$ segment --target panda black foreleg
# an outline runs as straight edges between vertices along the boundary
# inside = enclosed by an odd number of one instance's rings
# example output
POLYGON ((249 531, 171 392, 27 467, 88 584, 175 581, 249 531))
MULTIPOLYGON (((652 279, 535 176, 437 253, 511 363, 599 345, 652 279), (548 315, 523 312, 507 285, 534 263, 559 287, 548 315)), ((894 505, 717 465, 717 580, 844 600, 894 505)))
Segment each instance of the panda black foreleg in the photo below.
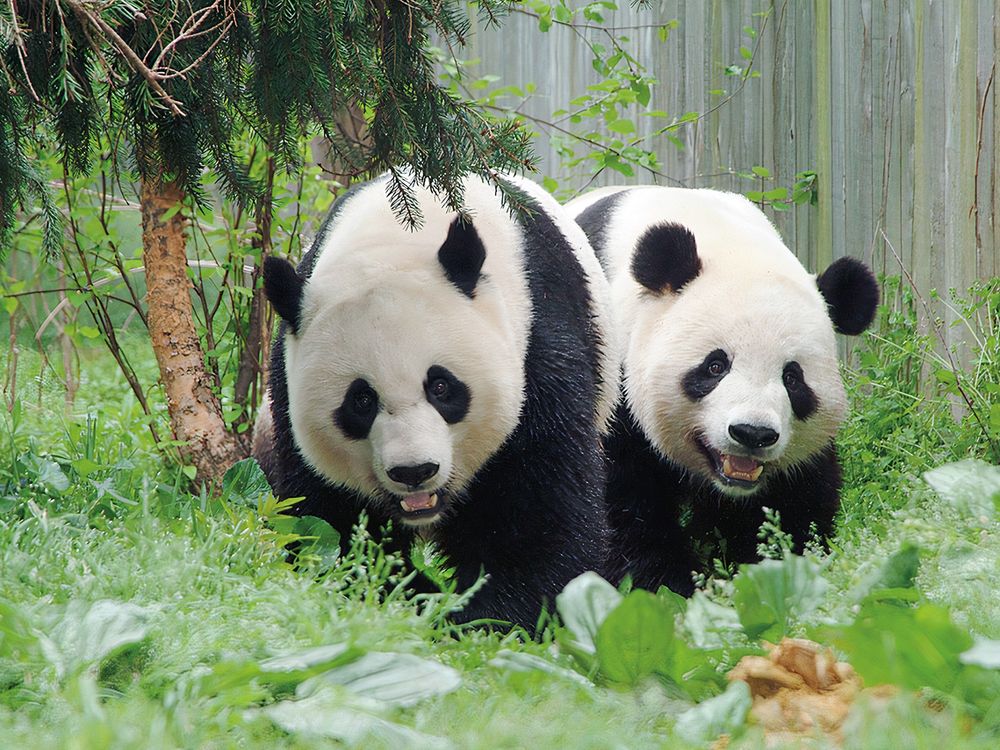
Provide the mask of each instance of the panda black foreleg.
POLYGON ((623 406, 619 411, 614 429, 605 442, 609 470, 606 503, 612 538, 607 573, 613 583, 619 584, 627 575, 636 587, 654 591, 663 585, 682 595, 689 596, 695 591, 691 573, 699 567, 687 534, 681 525, 679 499, 683 497, 684 478, 678 470, 662 461, 643 436, 623 406))
POLYGON ((517 448, 523 437, 517 438, 470 488, 469 498, 439 537, 455 569, 459 590, 470 587, 484 571, 489 578, 467 606, 452 618, 459 623, 488 618, 509 621, 533 631, 543 607, 553 610, 555 597, 573 577, 589 570, 602 571, 606 554, 607 528, 602 504, 603 470, 599 456, 592 448, 573 451, 565 435, 558 441, 543 440, 517 448))

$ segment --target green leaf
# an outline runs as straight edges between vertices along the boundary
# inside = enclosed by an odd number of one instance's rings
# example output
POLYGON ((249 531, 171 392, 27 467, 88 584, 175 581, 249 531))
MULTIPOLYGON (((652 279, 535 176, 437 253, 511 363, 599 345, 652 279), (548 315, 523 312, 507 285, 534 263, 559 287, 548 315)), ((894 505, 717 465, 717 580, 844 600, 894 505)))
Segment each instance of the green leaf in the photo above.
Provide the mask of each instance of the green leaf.
POLYGON ((958 380, 955 372, 950 369, 944 368, 938 368, 933 372, 937 381, 949 387, 956 387, 958 380))
POLYGON ((95 471, 101 468, 101 465, 85 457, 82 457, 71 462, 71 465, 73 469, 80 477, 85 478, 95 471))
POLYGON ((510 672, 539 672, 561 678, 588 688, 592 687, 592 683, 579 673, 553 663, 538 656, 526 652, 503 649, 488 663, 493 667, 510 672))
POLYGON ((624 134, 634 132, 636 128, 632 120, 621 118, 612 121, 607 126, 609 131, 624 134))
POLYGON ((974 646, 958 655, 961 663, 995 670, 1000 669, 1000 640, 984 639, 976 639, 974 646))
POLYGON ((644 590, 634 590, 608 615, 600 626, 595 639, 599 666, 603 675, 611 681, 634 685, 644 677, 656 673, 669 675, 673 663, 674 627, 675 607, 644 590))
POLYGON ((291 532, 306 539, 298 552, 300 560, 308 555, 317 558, 321 570, 328 570, 335 564, 341 553, 340 542, 341 534, 325 520, 315 516, 306 515, 297 518, 291 528, 291 532))
POLYGON ((257 507, 261 497, 265 497, 271 493, 271 488, 262 469, 255 459, 247 458, 233 464, 224 474, 222 482, 223 496, 228 502, 249 506, 253 508, 257 507))
POLYGON ((59 464, 49 459, 37 457, 34 460, 34 466, 38 482, 51 492, 56 493, 60 493, 66 491, 70 485, 69 479, 63 471, 59 464))
POLYGON ((246 712, 249 716, 264 715, 285 732, 306 737, 324 737, 341 741, 350 746, 361 746, 369 740, 376 740, 376 746, 411 748, 447 748, 452 745, 445 739, 425 734, 381 717, 382 708, 378 702, 351 695, 345 691, 332 688, 326 688, 302 699, 280 701, 259 710, 246 712))
POLYGON ((178 201, 163 212, 159 218, 159 222, 165 222, 172 218, 183 209, 183 202, 178 201))
POLYGON ((693 744, 702 744, 710 742, 723 734, 735 734, 745 724, 752 702, 749 686, 743 681, 738 680, 731 683, 723 693, 707 700, 680 714, 676 720, 675 731, 683 740, 693 744))
POLYGON ((766 560, 756 565, 743 565, 734 581, 735 594, 733 600, 745 633, 752 639, 763 638, 775 642, 788 632, 788 627, 793 619, 812 612, 821 602, 829 585, 822 575, 819 566, 808 558, 790 554, 782 560, 766 560))
POLYGON ((889 683, 912 689, 930 688, 949 692, 956 682, 962 669, 960 655, 970 650, 973 638, 952 623, 946 610, 936 605, 924 604, 915 608, 888 602, 868 600, 864 604, 855 622, 835 637, 835 644, 848 655, 848 659, 867 684, 889 683))
POLYGON ((778 187, 764 192, 764 199, 768 201, 774 201, 785 200, 788 195, 788 189, 785 187, 778 187))
POLYGON ((345 687, 354 694, 371 699, 383 705, 404 707, 412 706, 428 698, 454 691, 461 683, 461 677, 457 671, 440 663, 408 654, 384 652, 370 652, 353 662, 333 668, 302 683, 297 690, 298 697, 305 697, 325 686, 336 685, 345 687))
POLYGON ((18 298, 14 297, 6 297, 4 300, 4 309, 8 315, 13 315, 16 310, 18 306, 18 298))
POLYGON ((594 572, 585 572, 568 583, 564 589, 556 598, 556 607, 566 629, 572 636, 574 646, 583 652, 591 654, 596 653, 596 639, 599 628, 611 611, 621 603, 623 597, 613 586, 594 572))
POLYGON ((920 548, 915 544, 908 542, 904 542, 903 546, 886 561, 881 569, 875 587, 887 589, 913 588, 919 568, 920 558, 920 548))
POLYGON ((1000 505, 1000 468, 977 459, 967 459, 962 461, 947 464, 924 473, 923 478, 937 493, 946 502, 963 512, 976 517, 984 516, 991 519, 1000 505))
POLYGON ((770 171, 766 167, 760 166, 752 166, 751 171, 754 175, 760 178, 770 178, 770 171))
POLYGON ((693 644, 700 648, 714 648, 723 646, 731 640, 731 635, 741 631, 739 616, 735 609, 712 601, 703 591, 699 590, 692 597, 685 612, 684 623, 693 644))
POLYGON ((150 610, 130 603, 111 600, 99 600, 92 604, 79 600, 74 600, 67 605, 64 615, 53 630, 47 654, 61 676, 91 665, 96 665, 122 648, 146 639, 149 628, 150 610))
POLYGON ((343 661, 356 658, 358 654, 346 644, 338 643, 304 649, 280 655, 261 661, 259 665, 261 671, 267 673, 309 673, 319 669, 328 669, 343 661))

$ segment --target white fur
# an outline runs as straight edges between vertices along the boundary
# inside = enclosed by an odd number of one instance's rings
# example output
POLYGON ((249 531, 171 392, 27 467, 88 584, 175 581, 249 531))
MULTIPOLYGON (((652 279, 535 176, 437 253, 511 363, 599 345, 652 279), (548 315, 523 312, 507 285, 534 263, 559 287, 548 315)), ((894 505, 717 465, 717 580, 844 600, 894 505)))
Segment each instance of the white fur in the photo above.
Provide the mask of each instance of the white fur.
MULTIPOLYGON (((735 495, 747 492, 720 483, 711 463, 693 440, 697 435, 719 452, 740 455, 748 453, 728 433, 729 426, 738 422, 770 427, 781 434, 778 443, 757 455, 766 462, 760 485, 765 484, 767 473, 800 465, 827 445, 843 418, 847 402, 839 372, 833 326, 814 279, 787 248, 766 216, 743 196, 711 190, 651 187, 630 190, 618 200, 606 227, 608 267, 617 327, 624 346, 625 397, 647 438, 664 457, 735 495), (693 232, 703 271, 677 293, 654 294, 634 280, 630 269, 637 240, 652 226, 669 222, 681 224, 693 232), (683 376, 716 348, 726 351, 733 367, 708 396, 693 402, 682 390, 683 376), (783 366, 797 360, 820 405, 806 421, 795 418, 782 379, 783 366)), ((588 194, 566 205, 575 217, 595 201, 588 194)))

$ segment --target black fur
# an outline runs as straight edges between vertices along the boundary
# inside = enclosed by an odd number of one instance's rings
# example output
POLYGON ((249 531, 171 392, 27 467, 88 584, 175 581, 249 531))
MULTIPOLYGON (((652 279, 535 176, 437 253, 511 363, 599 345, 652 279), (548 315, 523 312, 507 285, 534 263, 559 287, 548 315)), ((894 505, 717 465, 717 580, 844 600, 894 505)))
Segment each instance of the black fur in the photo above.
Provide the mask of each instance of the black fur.
POLYGON ((465 220, 460 216, 451 223, 446 239, 438 251, 438 258, 449 281, 468 297, 473 298, 482 266, 485 260, 485 249, 479 236, 471 221, 465 220))
MULTIPOLYGON (((490 580, 453 619, 460 621, 493 618, 532 628, 543 606, 552 608, 555 595, 575 576, 587 570, 601 570, 606 559, 607 529, 603 505, 604 471, 594 419, 595 401, 599 388, 599 337, 592 321, 585 275, 566 240, 543 211, 521 218, 525 234, 524 250, 532 308, 532 319, 525 364, 525 397, 520 423, 502 447, 482 468, 445 519, 435 527, 435 539, 455 570, 460 590, 471 586, 485 570, 490 580)), ((367 510, 369 531, 387 547, 407 554, 415 533, 399 523, 398 509, 371 503, 344 487, 327 483, 306 465, 294 443, 289 417, 284 342, 289 327, 283 322, 275 341, 271 363, 270 388, 274 432, 271 483, 279 497, 304 497, 295 512, 320 516, 340 531, 345 550, 362 508, 367 510), (390 539, 381 531, 389 521, 394 523, 390 539)), ((420 590, 432 590, 430 583, 418 578, 413 585, 420 590)), ((310 273, 314 262, 315 245, 308 256, 310 273)))
POLYGON ((333 417, 336 424, 348 439, 357 440, 362 440, 367 437, 379 410, 378 395, 366 380, 360 378, 353 381, 346 391, 342 404, 335 411, 333 417))
POLYGON ((877 281, 872 273, 864 263, 849 257, 842 257, 831 264, 817 279, 817 286, 827 303, 830 316, 837 332, 849 335, 858 335, 868 328, 874 318, 879 300, 879 289, 877 281))
POLYGON ((605 273, 609 272, 607 254, 596 250, 606 246, 606 235, 609 221, 625 191, 612 194, 593 203, 576 217, 576 222, 583 230, 597 253, 598 259, 605 273))
POLYGON ((717 349, 709 353, 701 363, 687 372, 682 381, 682 388, 686 396, 693 401, 700 400, 712 392, 731 369, 731 363, 725 351, 717 349))
POLYGON ((273 256, 265 258, 263 269, 264 287, 265 294, 280 317, 288 323, 293 333, 297 333, 299 328, 302 297, 305 282, 297 273, 294 267, 286 260, 273 256))
POLYGON ((786 474, 773 476, 754 496, 744 499, 726 496, 711 484, 664 460, 651 447, 625 405, 620 406, 616 426, 606 442, 609 466, 607 499, 612 538, 609 573, 615 582, 629 575, 636 586, 654 591, 662 585, 687 597, 693 593, 692 571, 706 571, 709 563, 716 557, 728 564, 757 562, 758 527, 764 522, 763 506, 779 511, 782 529, 792 536, 795 552, 800 552, 811 537, 813 524, 821 540, 832 533, 839 504, 841 473, 833 443, 809 462, 786 474))
POLYGON ((429 368, 424 386, 428 402, 433 406, 448 424, 454 424, 463 420, 469 411, 471 400, 471 393, 468 386, 447 369, 441 366, 436 365, 429 368), (441 384, 445 387, 441 396, 436 392, 441 384))
POLYGON ((793 412, 798 419, 803 420, 807 419, 817 410, 819 403, 818 397, 806 382, 804 373, 798 362, 792 361, 786 364, 783 371, 782 380, 790 401, 793 412))
POLYGON ((655 294, 679 291, 701 272, 701 262, 698 256, 694 236, 686 227, 675 223, 668 223, 651 227, 639 239, 633 256, 631 269, 634 279, 655 294))

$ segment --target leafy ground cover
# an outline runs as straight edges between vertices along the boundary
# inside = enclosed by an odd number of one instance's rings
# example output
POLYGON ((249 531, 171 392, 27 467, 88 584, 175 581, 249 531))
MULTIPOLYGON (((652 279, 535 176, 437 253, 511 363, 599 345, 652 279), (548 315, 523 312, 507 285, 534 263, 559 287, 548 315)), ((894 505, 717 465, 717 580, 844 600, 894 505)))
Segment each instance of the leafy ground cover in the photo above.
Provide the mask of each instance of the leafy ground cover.
MULTIPOLYGON (((725 732, 732 747, 761 747, 763 729, 746 719, 751 699, 744 683, 728 683, 725 675, 740 659, 787 635, 806 636, 835 648, 869 685, 895 685, 889 697, 861 695, 842 729, 846 747, 995 747, 1000 729, 1000 478, 995 445, 1000 433, 998 315, 1000 286, 978 289, 962 313, 976 337, 969 365, 959 371, 934 353, 930 338, 915 334, 915 303, 900 291, 883 310, 879 332, 865 339, 846 374, 854 408, 840 438, 846 482, 840 530, 831 554, 788 557, 780 531, 766 528, 762 544, 772 559, 737 572, 721 569, 693 599, 617 590, 591 574, 572 582, 535 638, 451 627, 444 616, 462 600, 452 593, 407 599, 401 567, 360 537, 349 556, 338 560, 330 528, 284 515, 251 464, 234 468, 218 498, 189 493, 183 472, 164 463, 151 444, 142 415, 112 363, 97 355, 82 368, 85 378, 72 413, 66 415, 58 383, 29 350, 19 356, 18 392, 0 427, 0 747, 72 748, 247 747, 704 747, 725 732), (294 566, 284 551, 297 538, 302 550, 294 566)), ((446 579, 430 549, 418 563, 446 579)), ((835 742, 818 735, 813 747, 835 742)))

